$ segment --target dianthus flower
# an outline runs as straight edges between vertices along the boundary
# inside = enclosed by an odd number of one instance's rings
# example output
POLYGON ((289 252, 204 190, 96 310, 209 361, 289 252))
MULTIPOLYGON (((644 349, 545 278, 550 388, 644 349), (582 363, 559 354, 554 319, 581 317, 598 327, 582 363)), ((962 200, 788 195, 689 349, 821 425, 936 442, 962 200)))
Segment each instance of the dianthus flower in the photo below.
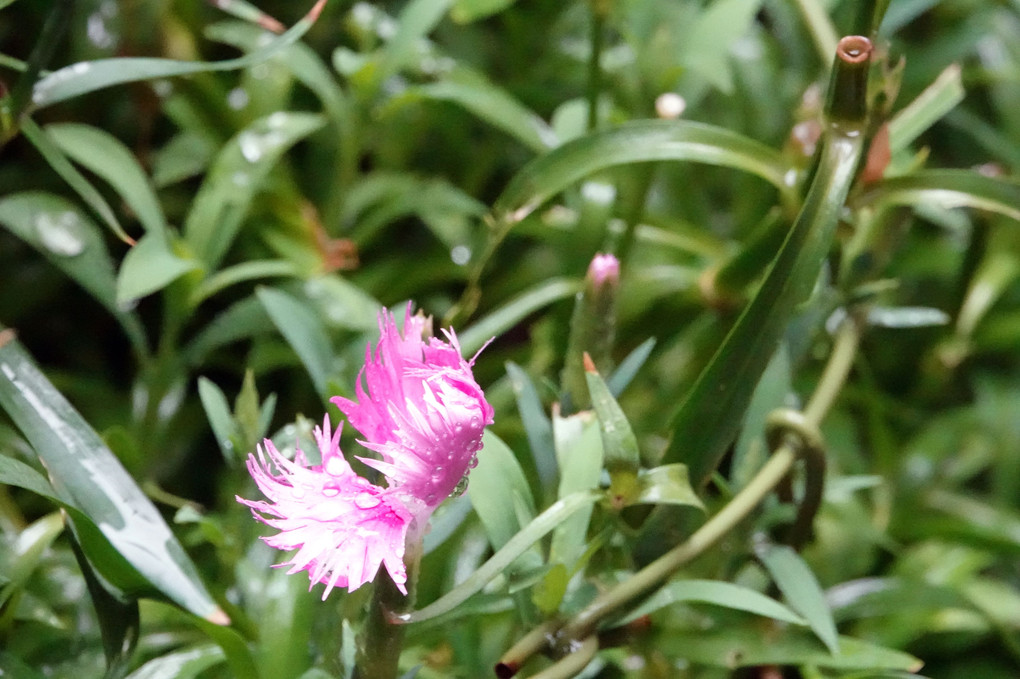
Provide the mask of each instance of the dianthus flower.
POLYGON ((323 462, 311 467, 299 448, 293 461, 285 459, 268 439, 248 461, 248 470, 269 502, 237 499, 252 508, 253 516, 281 532, 263 539, 273 547, 298 551, 284 566, 290 565, 289 574, 308 569, 311 582, 326 584, 323 600, 336 585, 352 591, 371 580, 383 565, 398 588, 406 594, 406 571, 403 560, 406 543, 420 538, 434 509, 455 490, 475 463, 484 427, 493 421, 493 411, 471 373, 473 361, 463 359, 455 334, 444 331, 449 342, 433 337, 423 338, 429 320, 419 315, 412 316, 408 305, 401 335, 391 314, 385 310, 380 314, 381 337, 373 354, 370 346, 356 388, 356 401, 338 397, 332 399, 363 437, 359 442, 382 458, 357 458, 382 473, 388 484, 384 489, 355 474, 339 449, 340 427, 331 436, 328 415, 314 433, 323 462))

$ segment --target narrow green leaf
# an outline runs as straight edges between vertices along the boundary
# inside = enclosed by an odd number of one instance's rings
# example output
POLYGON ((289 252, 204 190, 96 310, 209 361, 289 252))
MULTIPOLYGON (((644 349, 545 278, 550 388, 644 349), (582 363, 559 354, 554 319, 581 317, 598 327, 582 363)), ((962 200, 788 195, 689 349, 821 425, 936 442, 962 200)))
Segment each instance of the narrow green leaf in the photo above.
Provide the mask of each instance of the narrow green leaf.
POLYGON ((535 504, 524 474, 512 450, 487 428, 483 434, 483 447, 478 456, 478 466, 470 472, 468 490, 472 505, 481 520, 492 547, 497 550, 503 547, 520 529, 535 517, 535 504), (528 514, 521 516, 508 509, 522 504, 528 514))
POLYGON ((671 464, 657 467, 647 470, 642 470, 637 479, 637 493, 629 504, 667 504, 691 506, 704 510, 704 505, 691 486, 687 468, 682 464, 671 464))
POLYGON ((908 105, 897 113, 889 122, 889 145, 892 154, 905 149, 924 132, 962 101, 965 95, 961 75, 961 67, 957 64, 952 64, 940 73, 936 80, 908 105))
POLYGON ((184 224, 184 237, 198 257, 212 270, 216 268, 235 238, 253 198, 282 154, 295 143, 323 126, 325 119, 317 115, 279 111, 254 122, 235 136, 219 153, 202 185, 184 224))
MULTIPOLYGON (((56 511, 37 519, 17 533, 17 537, 5 546, 3 579, 0 583, 0 607, 5 607, 13 595, 24 586, 25 582, 37 568, 41 559, 53 542, 64 531, 64 522, 60 512, 56 511)), ((53 492, 46 481, 34 470, 15 459, 0 455, 0 483, 21 487, 35 486, 28 488, 45 496, 45 491, 53 492)))
POLYGON ((640 465, 640 455, 636 438, 628 420, 598 372, 585 370, 585 377, 592 404, 598 419, 603 451, 604 466, 610 475, 610 501, 617 507, 622 507, 632 503, 639 493, 638 472, 640 465))
POLYGON ((528 315, 556 301, 572 296, 579 289, 580 283, 577 279, 553 278, 541 282, 518 295, 476 322, 457 335, 464 353, 470 355, 477 351, 493 337, 498 336, 515 325, 528 315))
POLYGON ((228 464, 233 464, 244 451, 235 450, 237 443, 240 438, 238 430, 233 418, 228 401, 220 388, 210 380, 201 376, 198 380, 198 393, 208 421, 224 458, 228 464))
POLYGON ((607 386, 614 397, 618 397, 627 387, 647 360, 655 346, 656 338, 649 338, 628 354, 612 373, 606 381, 607 386))
MULTIPOLYGON (((687 68, 724 93, 732 93, 733 87, 730 62, 734 43, 749 30, 761 5, 761 0, 716 0, 699 12, 687 35, 688 39, 682 47, 682 62, 687 68)), ((836 43, 830 22, 829 27, 832 37, 831 49, 824 59, 831 59, 836 43)), ((799 4, 803 6, 812 0, 800 0, 799 4)), ((829 19, 824 12, 818 12, 825 19, 829 19)))
MULTIPOLYGON (((34 365, 16 340, 10 339, 0 346, 0 403, 29 440, 47 468, 57 492, 67 497, 95 522, 102 534, 134 568, 166 596, 196 615, 218 621, 225 620, 225 616, 207 592, 189 558, 159 513, 99 437, 34 365)), ((87 537, 79 535, 83 547, 89 556, 87 537)))
POLYGON ((321 321, 306 303, 280 290, 269 288, 259 288, 256 294, 273 323, 303 363, 319 394, 325 398, 328 394, 328 378, 333 374, 334 356, 329 336, 321 321))
POLYGON ((686 602, 704 603, 747 612, 785 622, 801 625, 808 625, 805 619, 774 599, 749 588, 727 582, 707 580, 683 580, 668 583, 616 623, 622 625, 671 605, 686 602))
POLYGON ((615 166, 634 163, 671 160, 698 162, 741 169, 761 177, 783 192, 792 191, 786 182, 787 165, 779 153, 753 140, 723 128, 688 121, 655 120, 630 122, 608 130, 591 134, 571 141, 535 159, 514 176, 494 205, 494 212, 506 229, 521 220, 555 195, 585 177, 615 166))
POLYGON ((233 304, 207 324, 186 346, 182 352, 189 365, 201 366, 212 351, 232 343, 257 336, 273 333, 274 326, 262 303, 256 296, 252 295, 233 304))
POLYGON ((161 234, 152 232, 145 235, 125 255, 116 283, 116 299, 118 305, 128 305, 132 302, 162 289, 184 274, 201 266, 197 261, 181 258, 174 253, 166 239, 161 234))
POLYGON ((71 541, 72 548, 84 578, 99 623, 103 648, 107 666, 106 677, 113 679, 123 676, 129 666, 140 635, 140 618, 138 600, 133 597, 126 597, 114 587, 110 586, 94 568, 78 540, 72 534, 71 541))
MULTIPOLYGON (((320 100, 332 119, 338 123, 343 122, 345 101, 344 93, 329 70, 312 48, 300 42, 295 42, 275 55, 274 59, 285 66, 294 75, 296 79, 310 89, 320 100)), ((259 27, 238 22, 212 24, 204 30, 209 39, 229 44, 249 52, 256 52, 268 35, 267 31, 259 27)))
POLYGON ((514 4, 517 0, 455 0, 451 12, 451 16, 456 22, 464 24, 485 18, 501 11, 514 4))
POLYGON ((166 238, 167 225, 163 212, 148 177, 131 151, 118 139, 104 130, 87 125, 75 123, 48 124, 44 131, 62 151, 73 160, 93 172, 111 185, 123 201, 130 206, 147 232, 166 238))
POLYGON ((700 630, 696 632, 674 632, 664 637, 661 651, 685 658, 688 662, 734 669, 740 667, 775 665, 813 666, 843 670, 898 670, 915 673, 923 665, 922 661, 906 653, 843 636, 838 639, 838 654, 832 654, 812 637, 794 628, 788 628, 777 634, 762 634, 760 625, 748 625, 741 627, 731 625, 711 630, 700 630))
POLYGON ((58 70, 39 80, 35 85, 32 99, 36 108, 42 108, 84 94, 119 84, 205 72, 234 70, 253 66, 265 60, 301 38, 315 22, 327 0, 318 0, 308 14, 290 29, 257 51, 239 58, 215 62, 189 62, 155 58, 136 57, 104 59, 73 64, 58 70))
POLYGON ((404 6, 397 20, 397 30, 384 47, 380 59, 377 82, 381 82, 409 64, 414 57, 420 41, 430 33, 446 14, 454 0, 412 0, 404 6))
POLYGON ((106 200, 84 176, 73 166, 64 153, 50 137, 46 131, 40 128, 29 118, 24 118, 21 123, 22 133, 36 148, 55 172, 63 179, 111 230, 115 234, 124 242, 133 242, 123 229, 106 200))
POLYGON ((0 223, 21 239, 39 251, 54 265, 88 292, 117 318, 136 348, 143 354, 147 351, 144 332, 138 318, 118 306, 115 293, 116 286, 112 263, 99 227, 75 204, 57 195, 41 192, 22 192, 0 198, 0 223))
POLYGON ((507 133, 536 153, 543 153, 559 144, 555 134, 545 121, 504 90, 475 74, 467 75, 462 73, 453 75, 449 79, 413 88, 402 94, 401 100, 408 98, 421 98, 454 103, 462 107, 482 120, 507 133))
POLYGON ((573 514, 582 509, 589 508, 602 494, 594 491, 578 493, 565 497, 554 503, 508 541, 502 548, 458 586, 428 606, 410 613, 396 616, 401 623, 416 623, 433 618, 451 610, 482 589, 487 583, 500 574, 535 543, 573 514))
MULTIPOLYGON (((103 534, 92 519, 63 494, 57 492, 43 476, 27 465, 15 459, 0 455, 0 483, 19 487, 35 493, 57 504, 69 517, 78 542, 87 552, 88 557, 111 587, 115 587, 127 597, 151 587, 135 568, 131 566, 103 534)), ((11 577, 16 582, 16 571, 11 577)), ((4 590, 5 597, 9 590, 4 590)))
POLYGON ((788 601, 790 606, 804 617, 813 631, 833 654, 838 654, 840 644, 832 613, 826 601, 825 596, 814 575, 806 564, 794 550, 786 546, 762 544, 756 547, 756 553, 769 572, 773 580, 788 601))
MULTIPOLYGON (((593 412, 585 411, 566 417, 562 417, 554 410, 553 417, 553 431, 560 477, 557 496, 562 498, 594 489, 598 487, 603 467, 603 451, 599 423, 593 412)), ((590 506, 564 520, 554 533, 551 541, 549 561, 562 563, 570 567, 584 553, 591 512, 590 506)))
POLYGON ((150 660, 129 675, 124 679, 193 679, 199 676, 207 669, 223 662, 225 658, 223 650, 218 646, 211 644, 202 644, 182 649, 176 650, 150 660))
POLYGON ((505 365, 510 383, 515 395, 518 409, 542 488, 546 489, 550 487, 556 476, 556 460, 551 421, 546 414, 537 390, 529 375, 519 365, 508 361, 505 365))
POLYGON ((672 419, 672 438, 664 462, 686 462, 696 487, 705 482, 716 467, 724 451, 734 440, 756 385, 769 362, 797 306, 810 295, 830 245, 861 151, 861 135, 833 134, 823 149, 819 167, 802 209, 761 285, 687 395, 672 419))
POLYGON ((203 301, 216 294, 226 288, 239 283, 254 280, 277 277, 296 277, 300 274, 300 270, 294 263, 283 260, 249 260, 223 269, 203 280, 193 291, 189 301, 192 306, 197 306, 203 301))
POLYGON ((925 205, 932 205, 947 209, 961 207, 988 210, 1020 222, 1020 182, 1006 178, 993 178, 968 170, 925 170, 907 175, 885 179, 871 185, 854 200, 854 207, 866 205, 887 206, 900 205, 913 207, 925 205))

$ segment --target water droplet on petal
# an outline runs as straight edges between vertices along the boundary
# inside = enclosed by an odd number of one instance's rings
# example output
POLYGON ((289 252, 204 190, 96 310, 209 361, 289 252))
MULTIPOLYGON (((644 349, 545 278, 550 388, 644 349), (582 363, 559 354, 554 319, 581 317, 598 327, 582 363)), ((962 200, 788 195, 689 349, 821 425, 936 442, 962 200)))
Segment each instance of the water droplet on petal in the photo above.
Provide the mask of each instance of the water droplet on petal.
POLYGON ((367 492, 362 492, 355 497, 354 502, 356 506, 362 509, 369 509, 377 506, 382 503, 379 498, 367 492))
POLYGON ((35 218, 35 226, 42 245, 54 254, 69 257, 73 257, 82 253, 86 246, 83 227, 77 215, 69 211, 57 214, 41 213, 35 218))
POLYGON ((476 468, 478 465, 478 457, 473 455, 469 461, 468 466, 472 469, 476 468))
POLYGON ((326 472, 332 476, 342 476, 346 471, 346 465, 343 460, 337 457, 332 457, 326 461, 325 468, 326 472))
POLYGON ((299 499, 305 497, 306 493, 305 489, 300 486, 293 486, 291 493, 294 498, 299 499))
POLYGON ((456 498, 460 496, 467 490, 468 486, 468 477, 464 475, 461 479, 450 494, 450 498, 456 498))
POLYGON ((322 490, 322 494, 327 497, 334 497, 338 495, 340 491, 339 486, 334 483, 328 483, 323 486, 322 490))

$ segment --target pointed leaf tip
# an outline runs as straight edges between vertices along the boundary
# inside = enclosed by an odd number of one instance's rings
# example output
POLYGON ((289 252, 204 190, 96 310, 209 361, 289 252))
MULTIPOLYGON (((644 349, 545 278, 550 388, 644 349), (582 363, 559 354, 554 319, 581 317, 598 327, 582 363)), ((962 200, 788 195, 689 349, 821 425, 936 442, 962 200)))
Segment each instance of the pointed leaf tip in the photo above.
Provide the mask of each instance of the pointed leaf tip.
POLYGON ((225 627, 230 625, 232 621, 230 618, 221 608, 217 607, 214 611, 205 616, 206 620, 214 624, 225 627))
POLYGON ((598 374, 598 371, 589 353, 584 351, 583 356, 583 363, 585 371, 592 374, 598 374))

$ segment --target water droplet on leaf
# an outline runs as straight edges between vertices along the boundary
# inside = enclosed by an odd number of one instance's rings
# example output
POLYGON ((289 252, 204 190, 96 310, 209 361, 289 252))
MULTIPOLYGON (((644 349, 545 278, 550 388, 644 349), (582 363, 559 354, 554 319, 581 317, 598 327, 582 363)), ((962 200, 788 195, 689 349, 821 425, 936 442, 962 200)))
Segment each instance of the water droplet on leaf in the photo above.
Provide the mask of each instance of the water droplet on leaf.
POLYGON ((42 245, 54 254, 69 257, 73 257, 82 253, 86 247, 84 236, 83 227, 77 215, 69 211, 57 214, 47 213, 39 214, 35 220, 35 226, 42 245))

